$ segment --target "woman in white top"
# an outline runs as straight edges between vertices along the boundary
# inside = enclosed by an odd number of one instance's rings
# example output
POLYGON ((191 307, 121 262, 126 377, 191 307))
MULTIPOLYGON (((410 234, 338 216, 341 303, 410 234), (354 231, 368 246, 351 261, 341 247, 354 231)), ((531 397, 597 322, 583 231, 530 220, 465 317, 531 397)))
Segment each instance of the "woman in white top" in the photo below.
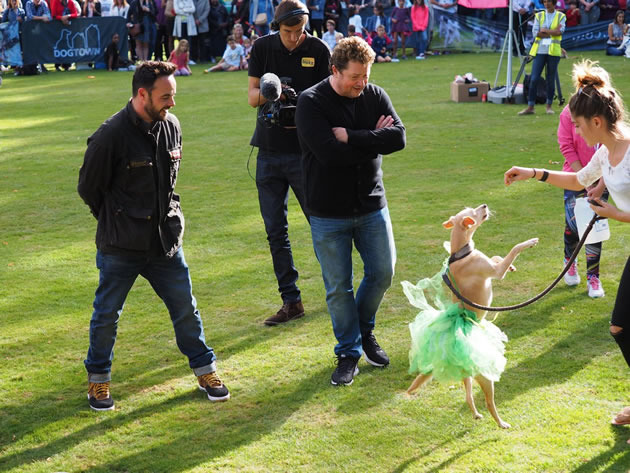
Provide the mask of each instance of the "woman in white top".
MULTIPOLYGON (((517 167, 513 167, 505 173, 504 179, 506 186, 516 181, 534 178, 564 189, 579 190, 589 186, 601 177, 617 207, 602 200, 597 196, 589 194, 590 198, 596 203, 590 206, 600 216, 630 223, 630 128, 626 122, 626 113, 624 105, 618 93, 612 86, 608 73, 596 63, 585 61, 573 66, 573 80, 577 90, 569 102, 572 119, 577 131, 590 147, 600 142, 601 145, 588 164, 576 173, 517 167)), ((626 362, 630 367, 630 257, 626 263, 620 282, 610 324, 610 332, 621 350, 626 362)), ((630 407, 626 407, 613 418, 612 423, 616 425, 630 424, 630 407)))
POLYGON ((112 6, 110 10, 110 16, 120 16, 126 18, 129 10, 129 5, 126 0, 113 0, 112 6))

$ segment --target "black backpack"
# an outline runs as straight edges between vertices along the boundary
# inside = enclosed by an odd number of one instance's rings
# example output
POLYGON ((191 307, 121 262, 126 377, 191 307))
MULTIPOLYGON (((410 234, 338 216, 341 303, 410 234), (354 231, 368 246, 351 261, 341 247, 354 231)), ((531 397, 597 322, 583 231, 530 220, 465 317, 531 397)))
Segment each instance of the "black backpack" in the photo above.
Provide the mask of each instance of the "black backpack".
MULTIPOLYGON (((544 77, 540 77, 537 84, 535 104, 545 104, 547 99, 546 92, 546 81, 544 77)), ((526 74, 524 79, 523 86, 523 90, 525 98, 529 97, 529 92, 531 79, 531 75, 526 74)))

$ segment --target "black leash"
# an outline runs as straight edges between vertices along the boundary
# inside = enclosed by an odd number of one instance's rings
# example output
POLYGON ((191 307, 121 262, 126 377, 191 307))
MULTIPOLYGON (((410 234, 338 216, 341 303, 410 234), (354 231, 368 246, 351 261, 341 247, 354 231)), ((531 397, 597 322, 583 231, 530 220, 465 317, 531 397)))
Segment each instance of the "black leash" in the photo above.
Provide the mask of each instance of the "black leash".
POLYGON ((541 293, 526 301, 516 305, 499 307, 490 307, 479 305, 465 298, 454 286, 447 275, 447 271, 443 273, 442 277, 444 282, 455 295, 455 296, 468 305, 477 309, 482 310, 495 312, 513 310, 521 308, 531 304, 535 302, 543 297, 554 288, 567 272, 577 257, 589 234, 597 220, 602 218, 595 214, 589 223, 584 233, 575 250, 571 256, 565 267, 558 277, 544 290, 541 293))

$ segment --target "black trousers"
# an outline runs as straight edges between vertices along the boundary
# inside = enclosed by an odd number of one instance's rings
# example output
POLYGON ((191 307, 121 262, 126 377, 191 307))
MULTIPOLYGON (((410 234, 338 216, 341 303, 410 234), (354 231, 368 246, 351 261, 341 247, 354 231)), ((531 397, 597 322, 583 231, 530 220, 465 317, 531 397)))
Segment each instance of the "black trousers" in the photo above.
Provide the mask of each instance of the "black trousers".
POLYGON ((198 62, 204 62, 208 61, 207 40, 209 33, 199 33, 195 36, 191 37, 191 41, 190 56, 193 61, 198 62))
POLYGON ((517 55, 517 48, 521 55, 525 55, 524 39, 527 33, 527 21, 529 14, 521 15, 517 12, 513 12, 513 24, 514 30, 516 34, 516 38, 517 44, 513 46, 513 53, 517 55))
POLYGON ((168 60, 171 52, 169 45, 169 40, 168 27, 165 25, 158 25, 157 30, 155 46, 155 50, 154 54, 155 60, 168 60))
POLYGON ((627 364, 630 368, 630 293, 630 257, 626 263, 619 285, 611 320, 611 325, 618 326, 622 328, 621 332, 612 335, 619 347, 627 364))

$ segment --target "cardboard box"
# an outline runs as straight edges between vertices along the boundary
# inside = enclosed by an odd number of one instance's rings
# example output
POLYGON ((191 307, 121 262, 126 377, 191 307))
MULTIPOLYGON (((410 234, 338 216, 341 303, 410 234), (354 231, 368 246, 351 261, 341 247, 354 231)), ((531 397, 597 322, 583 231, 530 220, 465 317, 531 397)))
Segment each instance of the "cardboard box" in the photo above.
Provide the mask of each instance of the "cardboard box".
POLYGON ((489 90, 489 83, 485 82, 469 83, 461 83, 451 82, 451 100, 458 102, 482 102, 482 94, 487 94, 489 90))

